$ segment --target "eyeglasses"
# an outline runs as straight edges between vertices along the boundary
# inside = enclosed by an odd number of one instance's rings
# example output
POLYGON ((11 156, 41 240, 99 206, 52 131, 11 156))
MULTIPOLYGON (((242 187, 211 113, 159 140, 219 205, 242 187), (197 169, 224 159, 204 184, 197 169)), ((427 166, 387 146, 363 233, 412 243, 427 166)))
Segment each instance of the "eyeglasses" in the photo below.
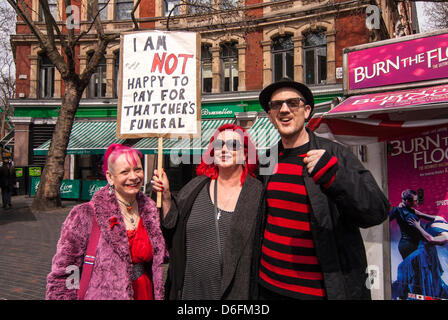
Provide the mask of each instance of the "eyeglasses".
POLYGON ((299 97, 295 97, 297 98, 292 98, 284 100, 277 100, 269 101, 269 103, 268 104, 271 110, 276 110, 280 109, 283 105, 285 103, 291 109, 296 109, 300 107, 300 102, 302 102, 305 104, 306 104, 305 100, 299 97))
POLYGON ((242 147, 242 145, 240 141, 238 140, 233 140, 235 139, 231 140, 225 140, 227 141, 219 140, 214 140, 213 143, 213 148, 216 150, 221 150, 226 144, 226 148, 230 151, 237 151, 241 149, 242 147))

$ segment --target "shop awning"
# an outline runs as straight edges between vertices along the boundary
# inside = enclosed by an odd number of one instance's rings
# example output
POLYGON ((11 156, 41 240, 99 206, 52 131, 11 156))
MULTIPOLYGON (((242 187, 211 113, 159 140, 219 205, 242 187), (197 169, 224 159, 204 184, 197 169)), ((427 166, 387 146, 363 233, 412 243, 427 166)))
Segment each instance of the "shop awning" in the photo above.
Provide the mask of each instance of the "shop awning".
MULTIPOLYGON (((202 120, 201 125, 201 139, 184 139, 164 138, 163 145, 163 154, 169 154, 173 152, 181 152, 188 149, 191 154, 201 154, 208 147, 210 140, 216 129, 225 124, 234 123, 235 119, 231 118, 226 119, 222 119, 202 120)), ((156 154, 158 149, 158 138, 145 138, 136 143, 133 147, 145 154, 156 154)))
POLYGON ((346 144, 353 145, 366 144, 383 141, 394 138, 434 129, 448 125, 448 85, 441 85, 432 87, 404 90, 350 97, 328 112, 314 115, 308 124, 308 128, 319 134, 346 144))
POLYGON ((278 132, 272 124, 269 119, 269 117, 258 117, 253 126, 249 129, 249 133, 252 140, 258 150, 265 150, 269 149, 279 141, 280 137, 278 132))
MULTIPOLYGON (((116 138, 116 121, 76 121, 73 125, 69 140, 69 143, 67 149, 67 154, 103 154, 109 145, 113 143, 122 143, 126 140, 116 138)), ((34 149, 34 155, 46 155, 50 146, 51 139, 40 146, 34 149)))
MULTIPOLYGON (((74 123, 69 140, 67 151, 68 154, 103 154, 110 144, 115 143, 122 143, 126 140, 116 138, 116 121, 79 121, 74 123)), ((223 124, 234 123, 234 119, 227 119, 201 120, 201 139, 164 139, 164 154, 168 154, 173 150, 189 150, 193 153, 202 153, 207 147, 211 137, 217 128, 223 124)), ((137 142, 133 147, 145 154, 156 154, 158 147, 158 138, 144 138, 137 142)), ((46 155, 50 145, 51 139, 33 150, 35 155, 46 155)))

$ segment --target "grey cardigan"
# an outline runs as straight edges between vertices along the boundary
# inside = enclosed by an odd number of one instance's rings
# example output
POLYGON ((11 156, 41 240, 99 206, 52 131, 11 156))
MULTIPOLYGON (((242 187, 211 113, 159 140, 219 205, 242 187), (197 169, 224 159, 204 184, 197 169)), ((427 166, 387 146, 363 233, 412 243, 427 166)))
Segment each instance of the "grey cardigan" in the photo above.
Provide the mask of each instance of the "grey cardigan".
MULTIPOLYGON (((221 299, 249 299, 249 291, 251 263, 254 236, 255 232, 256 219, 262 194, 263 186, 259 180, 248 175, 243 185, 235 210, 227 239, 224 246, 223 259, 224 268, 221 289, 221 299)), ((199 176, 190 181, 172 200, 172 205, 165 219, 161 220, 162 228, 170 254, 169 270, 165 287, 166 298, 172 300, 181 299, 186 259, 185 253, 186 225, 194 202, 199 192, 211 178, 204 176, 199 176)))

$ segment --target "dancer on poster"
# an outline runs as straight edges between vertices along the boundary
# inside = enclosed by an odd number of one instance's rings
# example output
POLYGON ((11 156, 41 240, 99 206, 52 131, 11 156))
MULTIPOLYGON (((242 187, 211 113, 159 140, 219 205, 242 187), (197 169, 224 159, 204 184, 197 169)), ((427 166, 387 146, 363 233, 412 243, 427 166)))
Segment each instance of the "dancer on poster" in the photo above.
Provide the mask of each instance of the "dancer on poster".
POLYGON ((414 209, 418 202, 417 192, 411 189, 406 189, 401 194, 402 202, 396 207, 394 207, 390 213, 390 222, 396 220, 401 232, 401 237, 398 246, 398 248, 403 260, 418 248, 419 242, 423 239, 421 231, 410 221, 414 220, 418 222, 422 218, 430 221, 439 220, 445 221, 443 217, 426 214, 414 209))

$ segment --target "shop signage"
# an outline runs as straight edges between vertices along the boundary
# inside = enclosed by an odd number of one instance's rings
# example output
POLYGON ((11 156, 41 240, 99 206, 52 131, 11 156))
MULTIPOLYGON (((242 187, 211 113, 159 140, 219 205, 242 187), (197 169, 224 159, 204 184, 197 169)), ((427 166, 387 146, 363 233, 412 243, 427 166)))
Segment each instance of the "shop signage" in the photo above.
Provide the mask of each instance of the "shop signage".
POLYGON ((34 177, 40 177, 41 175, 42 168, 40 167, 30 167, 28 168, 29 172, 29 176, 34 177))
MULTIPOLYGON (((60 196, 61 198, 72 199, 79 199, 80 195, 80 180, 62 180, 60 188, 60 196)), ((35 196, 40 182, 40 177, 32 177, 31 179, 30 192, 30 196, 35 196)))
POLYGON ((350 114, 364 112, 386 112, 390 109, 400 109, 413 108, 418 105, 425 104, 432 104, 434 105, 448 102, 448 84, 425 88, 420 88, 390 92, 366 94, 364 95, 350 97, 344 101, 335 108, 326 113, 328 117, 343 115, 345 112, 350 114))
POLYGON ((448 34, 445 29, 445 33, 440 34, 430 33, 405 37, 398 39, 388 40, 344 49, 344 60, 347 79, 345 82, 345 87, 346 91, 360 90, 369 88, 388 87, 401 85, 408 83, 422 82, 436 84, 442 82, 435 82, 435 80, 447 78, 448 70, 448 34))
POLYGON ((103 180, 83 180, 82 183, 82 187, 81 200, 90 200, 95 192, 96 192, 106 185, 107 185, 107 181, 103 180))
POLYGON ((23 177, 23 172, 24 174, 23 168, 15 168, 16 177, 19 178, 23 177))
POLYGON ((161 136, 198 135, 200 130, 199 122, 201 117, 201 94, 199 78, 200 48, 200 35, 193 32, 141 31, 125 33, 121 35, 120 64, 120 83, 118 105, 118 123, 117 133, 120 138, 133 138, 161 136))
POLYGON ((203 120, 204 119, 209 118, 233 118, 236 111, 237 112, 244 112, 244 107, 240 106, 227 106, 223 105, 225 106, 203 106, 201 111, 203 120))

